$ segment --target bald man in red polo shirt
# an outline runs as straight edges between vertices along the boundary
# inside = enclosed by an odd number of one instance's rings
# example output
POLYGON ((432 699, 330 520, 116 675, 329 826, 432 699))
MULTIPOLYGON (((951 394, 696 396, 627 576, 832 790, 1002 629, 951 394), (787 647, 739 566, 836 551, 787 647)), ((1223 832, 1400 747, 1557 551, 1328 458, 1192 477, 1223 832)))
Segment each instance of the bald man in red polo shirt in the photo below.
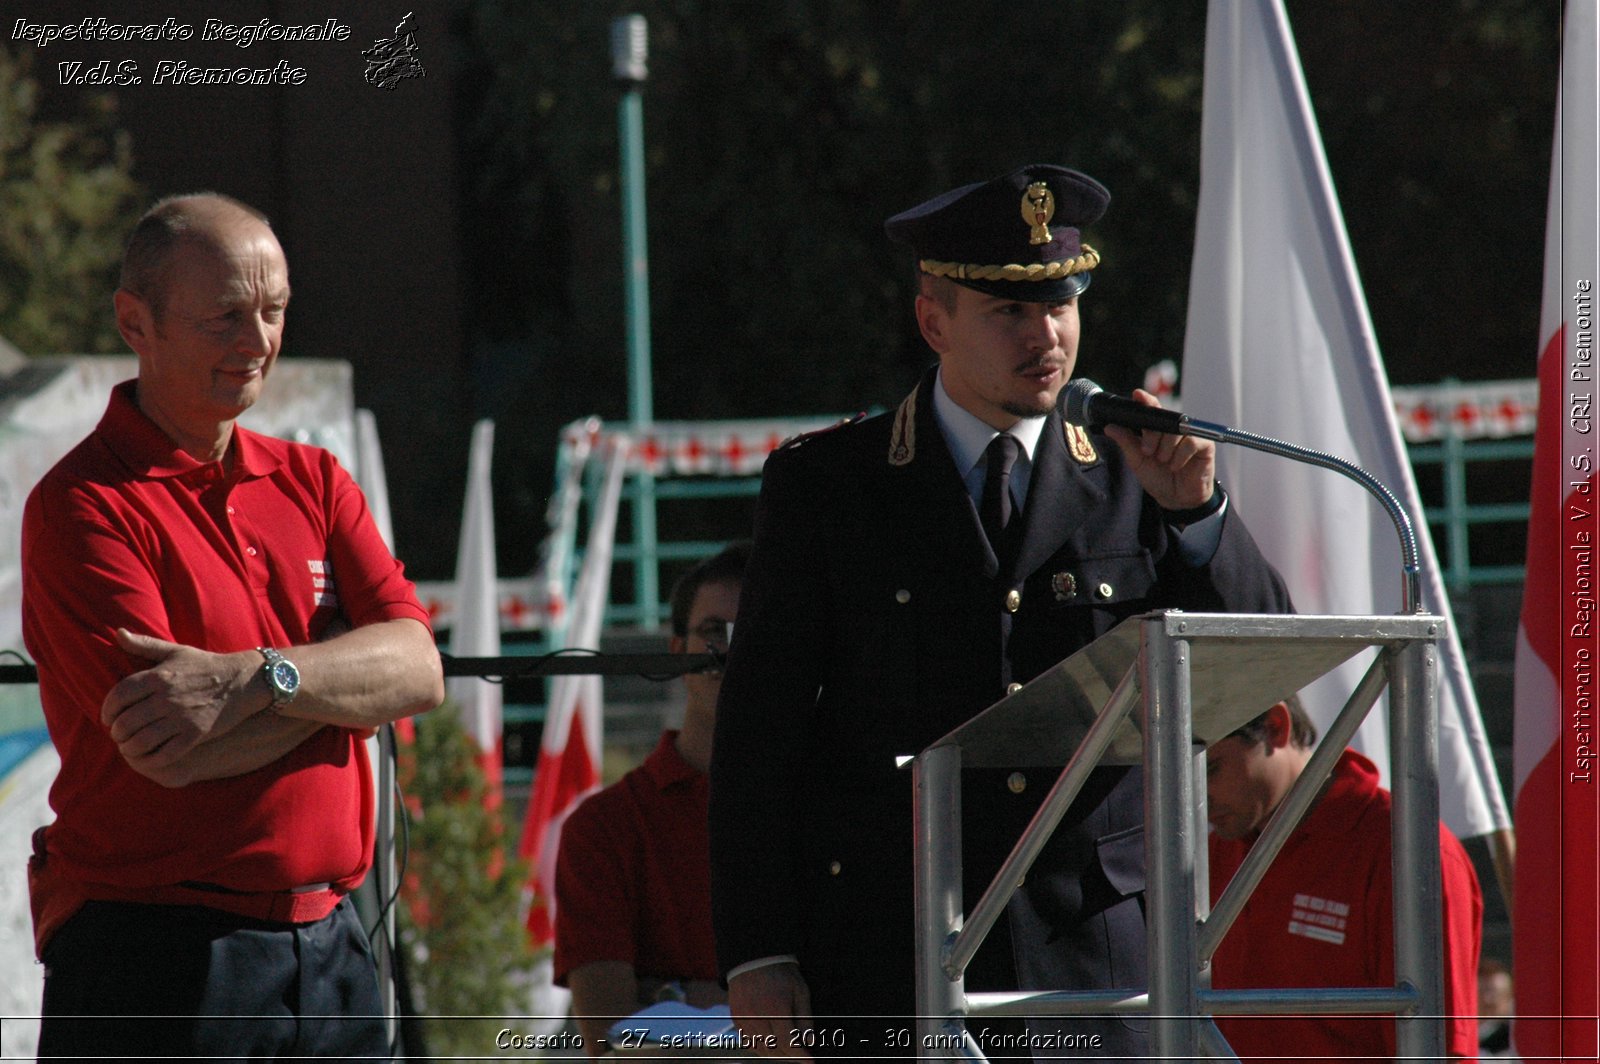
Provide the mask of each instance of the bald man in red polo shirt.
POLYGON ((320 449, 259 436, 234 423, 259 397, 280 352, 290 291, 285 255, 264 216, 227 196, 200 194, 161 201, 146 214, 130 239, 114 304, 119 331, 138 357, 139 377, 116 387, 98 428, 42 479, 27 501, 23 524, 24 637, 39 667, 41 699, 62 766, 50 796, 57 819, 36 836, 30 878, 37 944, 46 969, 40 1056, 328 1056, 387 1059, 384 1028, 367 938, 345 897, 366 875, 374 846, 371 773, 362 740, 376 725, 433 707, 443 698, 442 670, 424 609, 378 534, 359 489, 331 455, 320 449))

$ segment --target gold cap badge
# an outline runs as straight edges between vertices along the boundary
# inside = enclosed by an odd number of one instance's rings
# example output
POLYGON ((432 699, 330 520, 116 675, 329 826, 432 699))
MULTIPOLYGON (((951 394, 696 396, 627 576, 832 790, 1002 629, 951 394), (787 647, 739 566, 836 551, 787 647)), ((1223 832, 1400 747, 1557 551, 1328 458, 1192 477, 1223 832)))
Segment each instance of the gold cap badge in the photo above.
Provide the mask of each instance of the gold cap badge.
POLYGON ((1053 195, 1046 182, 1036 181, 1027 186, 1021 202, 1021 213, 1024 221, 1031 225, 1030 244, 1035 245, 1047 244, 1053 239, 1048 224, 1054 216, 1055 206, 1053 195))

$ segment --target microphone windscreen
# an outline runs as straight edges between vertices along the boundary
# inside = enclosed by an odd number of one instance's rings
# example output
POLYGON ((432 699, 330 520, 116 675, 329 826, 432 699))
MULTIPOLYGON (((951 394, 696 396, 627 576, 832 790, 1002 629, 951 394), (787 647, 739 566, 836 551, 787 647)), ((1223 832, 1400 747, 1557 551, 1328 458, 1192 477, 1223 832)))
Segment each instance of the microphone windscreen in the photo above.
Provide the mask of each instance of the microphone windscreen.
POLYGON ((1063 416, 1068 423, 1085 428, 1093 427, 1090 412, 1090 403, 1094 396, 1103 392, 1102 388, 1095 382, 1086 378, 1077 378, 1070 381, 1062 392, 1063 416))

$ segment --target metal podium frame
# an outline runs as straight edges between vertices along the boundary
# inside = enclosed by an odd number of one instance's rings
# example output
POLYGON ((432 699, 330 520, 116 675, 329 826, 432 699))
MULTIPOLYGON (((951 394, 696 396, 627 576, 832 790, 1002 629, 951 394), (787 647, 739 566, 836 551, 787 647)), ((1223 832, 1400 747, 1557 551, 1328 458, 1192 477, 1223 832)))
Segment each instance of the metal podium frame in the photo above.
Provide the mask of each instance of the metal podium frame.
POLYGON ((1138 1013, 1150 1015, 1152 1057, 1236 1059, 1210 1017, 1216 1014, 1395 1013, 1400 1058, 1443 1059, 1444 1041, 1435 644, 1447 631, 1444 618, 1425 614, 1361 617, 1163 613, 1133 617, 914 757, 917 1044, 924 1059, 985 1059, 965 1025, 966 1017, 1138 1013), (1388 988, 1211 990, 1203 974, 1217 945, 1318 792, 1362 720, 1385 688, 1389 688, 1396 983, 1388 988), (1145 770, 1145 838, 1149 989, 965 993, 965 968, 1095 766, 1143 762, 1145 770), (1194 766, 1204 748, 1341 663, 1374 646, 1379 652, 1214 908, 1208 901, 1203 770, 1196 787, 1194 766), (1040 809, 968 918, 962 912, 960 768, 1064 764, 1040 809))

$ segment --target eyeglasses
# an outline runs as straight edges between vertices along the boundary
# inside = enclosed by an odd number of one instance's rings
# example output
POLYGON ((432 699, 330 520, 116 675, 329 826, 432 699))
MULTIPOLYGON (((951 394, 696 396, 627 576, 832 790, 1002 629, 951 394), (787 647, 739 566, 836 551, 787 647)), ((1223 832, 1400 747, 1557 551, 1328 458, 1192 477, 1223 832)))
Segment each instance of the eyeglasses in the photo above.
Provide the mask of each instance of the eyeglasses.
POLYGON ((705 621, 691 629, 690 633, 706 644, 711 650, 721 653, 725 653, 731 641, 734 623, 713 618, 705 621))

